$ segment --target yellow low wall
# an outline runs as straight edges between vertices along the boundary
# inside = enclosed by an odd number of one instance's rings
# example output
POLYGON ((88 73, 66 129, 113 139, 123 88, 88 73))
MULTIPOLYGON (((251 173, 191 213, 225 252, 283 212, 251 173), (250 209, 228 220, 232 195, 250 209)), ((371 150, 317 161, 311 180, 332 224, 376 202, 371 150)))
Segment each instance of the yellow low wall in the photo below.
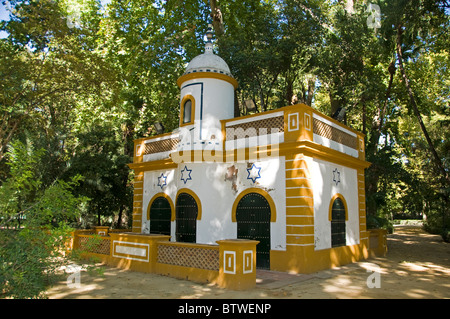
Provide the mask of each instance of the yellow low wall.
POLYGON ((256 283, 256 249, 257 241, 231 239, 218 241, 216 245, 170 242, 170 236, 164 235, 108 232, 108 236, 98 236, 96 231, 75 231, 73 240, 72 249, 85 250, 84 257, 94 256, 101 259, 105 264, 125 269, 148 273, 153 273, 200 282, 217 283, 220 287, 237 290, 251 289, 256 283), (94 246, 86 247, 86 243, 89 238, 96 238, 94 246))
POLYGON ((167 242, 159 242, 157 249, 158 249, 155 270, 156 273, 172 277, 200 282, 217 283, 217 279, 219 271, 219 246, 215 245, 209 245, 189 243, 167 242))
POLYGON ((270 263, 271 265, 271 270, 307 274, 340 266, 358 261, 369 257, 367 240, 361 240, 361 243, 357 245, 336 247, 334 248, 319 250, 315 250, 313 246, 288 246, 286 251, 278 251, 272 250, 270 263))
POLYGON ((344 246, 320 250, 314 250, 314 246, 290 246, 284 251, 280 251, 272 250, 270 262, 272 270, 307 274, 340 266, 369 258, 386 256, 387 250, 387 231, 382 229, 372 229, 367 231, 368 235, 368 239, 361 239, 360 244, 348 246, 344 246))
POLYGON ((147 234, 125 233, 110 233, 111 241, 111 249, 110 260, 108 264, 125 269, 142 272, 151 273, 155 272, 155 267, 157 255, 157 244, 160 242, 170 241, 170 236, 164 235, 147 234))
MULTIPOLYGON (((216 245, 209 245, 189 243, 170 242, 170 236, 162 235, 108 232, 108 236, 97 236, 93 230, 74 231, 74 239, 71 247, 75 250, 80 249, 85 250, 85 257, 94 256, 109 265, 141 272, 158 274, 205 283, 215 283, 222 287, 238 290, 252 289, 256 282, 256 241, 232 239, 218 241, 216 245), (81 247, 90 238, 97 238, 95 247, 86 250, 81 247)), ((367 230, 368 239, 362 239, 360 244, 333 248, 316 251, 313 246, 290 246, 284 251, 271 250, 271 270, 307 274, 335 267, 373 257, 385 256, 387 252, 387 231, 380 229, 367 230)))

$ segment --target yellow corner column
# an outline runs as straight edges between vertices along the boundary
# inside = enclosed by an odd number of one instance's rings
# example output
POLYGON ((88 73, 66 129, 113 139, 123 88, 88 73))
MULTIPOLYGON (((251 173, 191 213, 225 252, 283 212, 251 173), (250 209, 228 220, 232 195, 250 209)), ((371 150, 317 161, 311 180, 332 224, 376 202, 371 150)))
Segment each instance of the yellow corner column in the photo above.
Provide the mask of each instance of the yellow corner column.
POLYGON ((286 226, 287 224, 286 232, 287 236, 286 243, 296 245, 314 245, 314 203, 313 192, 310 173, 306 162, 301 154, 294 156, 286 156, 286 170, 285 174, 286 180, 286 226))
POLYGON ((291 154, 286 154, 286 170, 285 174, 286 180, 286 251, 271 251, 271 269, 281 271, 291 271, 299 273, 309 272, 309 265, 304 262, 310 259, 314 250, 314 202, 311 176, 306 159, 304 158, 303 154, 291 154))
POLYGON ((364 169, 357 169, 358 203, 358 214, 359 220, 360 238, 360 242, 362 253, 365 258, 368 258, 369 254, 368 252, 369 246, 369 232, 367 231, 366 208, 365 184, 364 169))
POLYGON ((134 181, 133 202, 132 225, 132 232, 137 233, 141 233, 142 221, 143 195, 143 191, 144 171, 135 171, 134 181))
POLYGON ((253 288, 256 283, 256 246, 260 241, 237 239, 229 239, 217 241, 219 245, 219 274, 218 283, 221 287, 234 290, 247 290, 253 288))

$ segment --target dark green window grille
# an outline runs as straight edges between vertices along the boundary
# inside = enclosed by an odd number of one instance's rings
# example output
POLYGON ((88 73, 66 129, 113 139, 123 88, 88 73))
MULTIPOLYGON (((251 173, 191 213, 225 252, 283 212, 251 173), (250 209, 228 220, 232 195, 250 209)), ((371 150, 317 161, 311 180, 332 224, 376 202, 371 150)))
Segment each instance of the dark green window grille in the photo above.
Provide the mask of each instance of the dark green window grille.
POLYGON ((170 232, 171 226, 171 208, 169 202, 166 198, 162 197, 157 197, 153 202, 150 208, 150 234, 157 234, 170 235, 171 231, 170 232))
POLYGON ((257 193, 248 193, 239 202, 236 209, 237 233, 237 238, 242 239, 257 240, 261 242, 256 247, 256 252, 257 258, 256 268, 261 269, 270 269, 270 225, 271 213, 268 201, 261 195, 257 193))
POLYGON ((345 246, 346 244, 346 228, 345 221, 346 223, 345 216, 345 206, 341 198, 336 198, 333 203, 332 208, 331 231, 332 247, 345 246))
POLYGON ((181 242, 185 242, 196 243, 196 224, 198 211, 198 207, 196 202, 194 198, 190 195, 186 193, 180 193, 177 199, 176 206, 176 241, 181 242))

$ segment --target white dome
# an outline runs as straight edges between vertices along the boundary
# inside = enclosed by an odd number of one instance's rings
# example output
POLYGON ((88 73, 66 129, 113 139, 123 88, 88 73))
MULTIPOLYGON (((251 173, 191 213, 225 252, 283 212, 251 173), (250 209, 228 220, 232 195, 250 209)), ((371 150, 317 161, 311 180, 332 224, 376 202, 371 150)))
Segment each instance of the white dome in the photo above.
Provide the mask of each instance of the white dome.
POLYGON ((205 53, 201 54, 194 58, 188 65, 186 69, 184 74, 187 74, 195 72, 211 72, 225 74, 229 76, 232 76, 229 68, 226 62, 220 57, 216 55, 212 52, 212 45, 210 46, 207 45, 205 49, 205 53))

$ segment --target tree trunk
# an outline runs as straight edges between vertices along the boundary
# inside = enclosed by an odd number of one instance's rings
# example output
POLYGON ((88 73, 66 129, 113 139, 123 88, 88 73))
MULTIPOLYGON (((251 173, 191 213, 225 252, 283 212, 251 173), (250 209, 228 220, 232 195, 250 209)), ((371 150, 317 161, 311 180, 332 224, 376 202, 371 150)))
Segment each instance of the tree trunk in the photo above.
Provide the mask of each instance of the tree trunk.
POLYGON ((221 36, 224 32, 224 27, 223 22, 222 13, 217 3, 217 0, 210 0, 211 15, 213 27, 215 32, 216 36, 221 36))
POLYGON ((340 106, 340 101, 333 98, 335 97, 333 95, 330 91, 329 95, 330 101, 330 116, 333 116, 339 108, 340 106))
POLYGON ((308 93, 306 99, 306 103, 308 106, 312 106, 312 101, 314 96, 314 92, 315 86, 316 77, 312 77, 308 79, 308 93))
POLYGON ((117 229, 120 229, 122 226, 122 218, 123 212, 125 208, 125 205, 121 205, 119 210, 118 217, 117 225, 117 229))
MULTIPOLYGON (((388 68, 390 75, 388 86, 386 92, 384 104, 378 108, 378 121, 375 121, 376 126, 372 125, 371 131, 373 132, 371 137, 367 144, 366 150, 368 155, 376 157, 377 156, 379 141, 384 123, 384 118, 387 111, 387 104, 391 93, 392 85, 395 73, 395 69, 394 62, 391 62, 388 68)), ((378 191, 378 184, 383 168, 379 167, 378 163, 374 162, 368 170, 366 182, 366 198, 370 199, 370 203, 367 204, 367 212, 369 215, 376 216, 377 208, 376 200, 371 200, 378 191)), ((362 98, 363 112, 363 133, 365 136, 367 132, 366 119, 367 117, 365 100, 362 98)))
POLYGON ((239 101, 236 93, 234 96, 234 117, 240 117, 240 114, 239 101))
POLYGON ((391 94, 392 86, 394 77, 396 70, 394 61, 392 61, 388 68, 390 75, 388 86, 386 92, 385 99, 383 107, 379 107, 377 111, 378 113, 378 124, 376 120, 372 125, 373 134, 371 138, 371 145, 373 145, 371 149, 373 150, 373 154, 376 155, 378 151, 379 140, 381 135, 387 110, 387 104, 391 94))
POLYGON ((432 154, 433 160, 438 170, 442 175, 443 179, 446 183, 450 183, 450 178, 443 165, 441 159, 438 154, 432 142, 424 123, 423 122, 422 117, 418 109, 410 83, 403 65, 403 59, 401 46, 402 42, 401 37, 402 33, 403 33, 401 24, 397 28, 397 33, 396 46, 398 62, 401 73, 405 84, 410 101, 412 107, 415 115, 417 118, 422 131, 432 154))

